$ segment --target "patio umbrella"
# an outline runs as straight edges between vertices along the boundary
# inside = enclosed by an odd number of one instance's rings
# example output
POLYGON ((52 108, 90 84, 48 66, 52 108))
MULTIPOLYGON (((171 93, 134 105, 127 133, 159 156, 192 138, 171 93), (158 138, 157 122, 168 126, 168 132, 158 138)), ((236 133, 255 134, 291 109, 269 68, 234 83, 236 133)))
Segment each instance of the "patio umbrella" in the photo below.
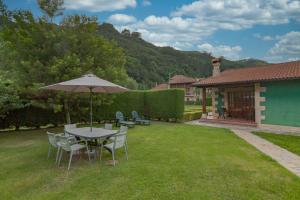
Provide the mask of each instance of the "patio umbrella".
POLYGON ((93 117, 93 106, 92 97, 93 93, 115 93, 128 91, 128 89, 110 82, 102 79, 98 77, 93 74, 88 74, 79 78, 66 81, 43 87, 40 89, 57 90, 69 92, 89 92, 90 94, 90 129, 92 133, 93 117))

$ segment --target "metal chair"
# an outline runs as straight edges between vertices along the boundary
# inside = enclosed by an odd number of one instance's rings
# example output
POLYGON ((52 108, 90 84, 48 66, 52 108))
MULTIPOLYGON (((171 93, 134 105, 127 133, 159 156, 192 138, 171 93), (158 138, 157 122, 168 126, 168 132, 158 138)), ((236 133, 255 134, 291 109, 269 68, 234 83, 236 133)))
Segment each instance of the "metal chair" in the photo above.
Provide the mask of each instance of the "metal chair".
POLYGON ((57 164, 58 158, 60 147, 59 142, 57 138, 58 136, 62 136, 63 134, 64 133, 60 134, 56 134, 49 132, 47 132, 49 144, 48 153, 48 158, 49 158, 51 154, 51 150, 52 148, 56 148, 57 150, 56 157, 56 161, 55 161, 57 164))
POLYGON ((104 129, 111 130, 113 129, 113 125, 111 124, 105 123, 104 128, 104 129))
POLYGON ((128 127, 124 126, 121 126, 118 134, 115 135, 110 138, 111 140, 112 138, 112 143, 106 144, 101 146, 100 155, 100 160, 102 160, 102 152, 103 147, 108 150, 112 155, 113 163, 114 167, 116 163, 115 160, 115 152, 116 150, 124 147, 125 152, 126 160, 128 160, 128 152, 127 139, 127 135, 128 127))
POLYGON ((79 144, 78 143, 74 144, 71 140, 70 142, 70 138, 66 136, 58 136, 59 143, 61 150, 59 157, 58 165, 59 167, 62 158, 63 152, 63 151, 70 152, 68 167, 68 171, 70 168, 73 155, 75 152, 80 150, 85 149, 87 150, 88 157, 90 161, 90 157, 88 147, 87 145, 79 144))
POLYGON ((64 125, 64 135, 70 138, 71 140, 72 138, 72 142, 76 143, 77 141, 81 141, 79 137, 74 137, 76 136, 71 135, 66 131, 69 129, 73 129, 77 128, 77 125, 75 124, 68 124, 64 125))
POLYGON ((117 126, 120 125, 124 125, 130 127, 134 127, 135 123, 130 121, 125 121, 125 119, 123 113, 119 111, 117 111, 116 114, 116 122, 117 126))
POLYGON ((150 125, 150 120, 146 120, 141 118, 137 112, 138 111, 132 111, 132 116, 133 120, 136 124, 145 125, 150 125))

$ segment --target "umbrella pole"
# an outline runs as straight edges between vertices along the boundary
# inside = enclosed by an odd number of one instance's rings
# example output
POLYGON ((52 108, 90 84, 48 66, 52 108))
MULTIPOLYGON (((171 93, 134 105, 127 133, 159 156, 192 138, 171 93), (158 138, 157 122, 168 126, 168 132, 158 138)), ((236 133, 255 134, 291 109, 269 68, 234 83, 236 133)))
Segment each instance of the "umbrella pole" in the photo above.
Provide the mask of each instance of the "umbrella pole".
POLYGON ((90 87, 90 132, 92 132, 93 120, 93 106, 92 103, 93 105, 92 94, 92 90, 90 87))

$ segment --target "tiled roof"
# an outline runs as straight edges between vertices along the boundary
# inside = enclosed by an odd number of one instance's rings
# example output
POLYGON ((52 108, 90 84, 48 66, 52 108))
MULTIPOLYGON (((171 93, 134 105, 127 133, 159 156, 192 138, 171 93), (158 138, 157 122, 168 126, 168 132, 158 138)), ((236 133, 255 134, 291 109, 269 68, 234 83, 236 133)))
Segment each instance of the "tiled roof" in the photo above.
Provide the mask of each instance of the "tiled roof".
POLYGON ((265 81, 280 80, 296 79, 300 79, 300 59, 299 61, 287 62, 288 63, 271 64, 263 66, 237 69, 226 70, 222 72, 218 75, 214 77, 210 77, 194 84, 196 86, 209 86, 229 84, 242 83, 249 83, 265 81))
POLYGON ((196 79, 182 75, 176 75, 172 77, 169 82, 170 84, 174 84, 187 83, 192 83, 196 82, 196 79))
POLYGON ((168 84, 160 84, 151 89, 152 90, 161 90, 168 89, 168 84))

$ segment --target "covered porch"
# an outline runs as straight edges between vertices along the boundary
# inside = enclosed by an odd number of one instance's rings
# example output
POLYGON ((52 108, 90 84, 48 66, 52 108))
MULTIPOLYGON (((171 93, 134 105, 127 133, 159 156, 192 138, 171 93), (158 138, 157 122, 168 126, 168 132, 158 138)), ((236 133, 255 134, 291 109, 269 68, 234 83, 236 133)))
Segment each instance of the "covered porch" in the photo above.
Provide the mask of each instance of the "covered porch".
POLYGON ((256 126, 255 99, 255 84, 242 84, 238 85, 216 85, 208 86, 210 85, 203 86, 199 86, 202 90, 202 109, 203 113, 200 121, 205 122, 240 125, 251 126, 256 126), (206 103, 207 91, 210 90, 212 101, 212 111, 207 113, 206 103))

